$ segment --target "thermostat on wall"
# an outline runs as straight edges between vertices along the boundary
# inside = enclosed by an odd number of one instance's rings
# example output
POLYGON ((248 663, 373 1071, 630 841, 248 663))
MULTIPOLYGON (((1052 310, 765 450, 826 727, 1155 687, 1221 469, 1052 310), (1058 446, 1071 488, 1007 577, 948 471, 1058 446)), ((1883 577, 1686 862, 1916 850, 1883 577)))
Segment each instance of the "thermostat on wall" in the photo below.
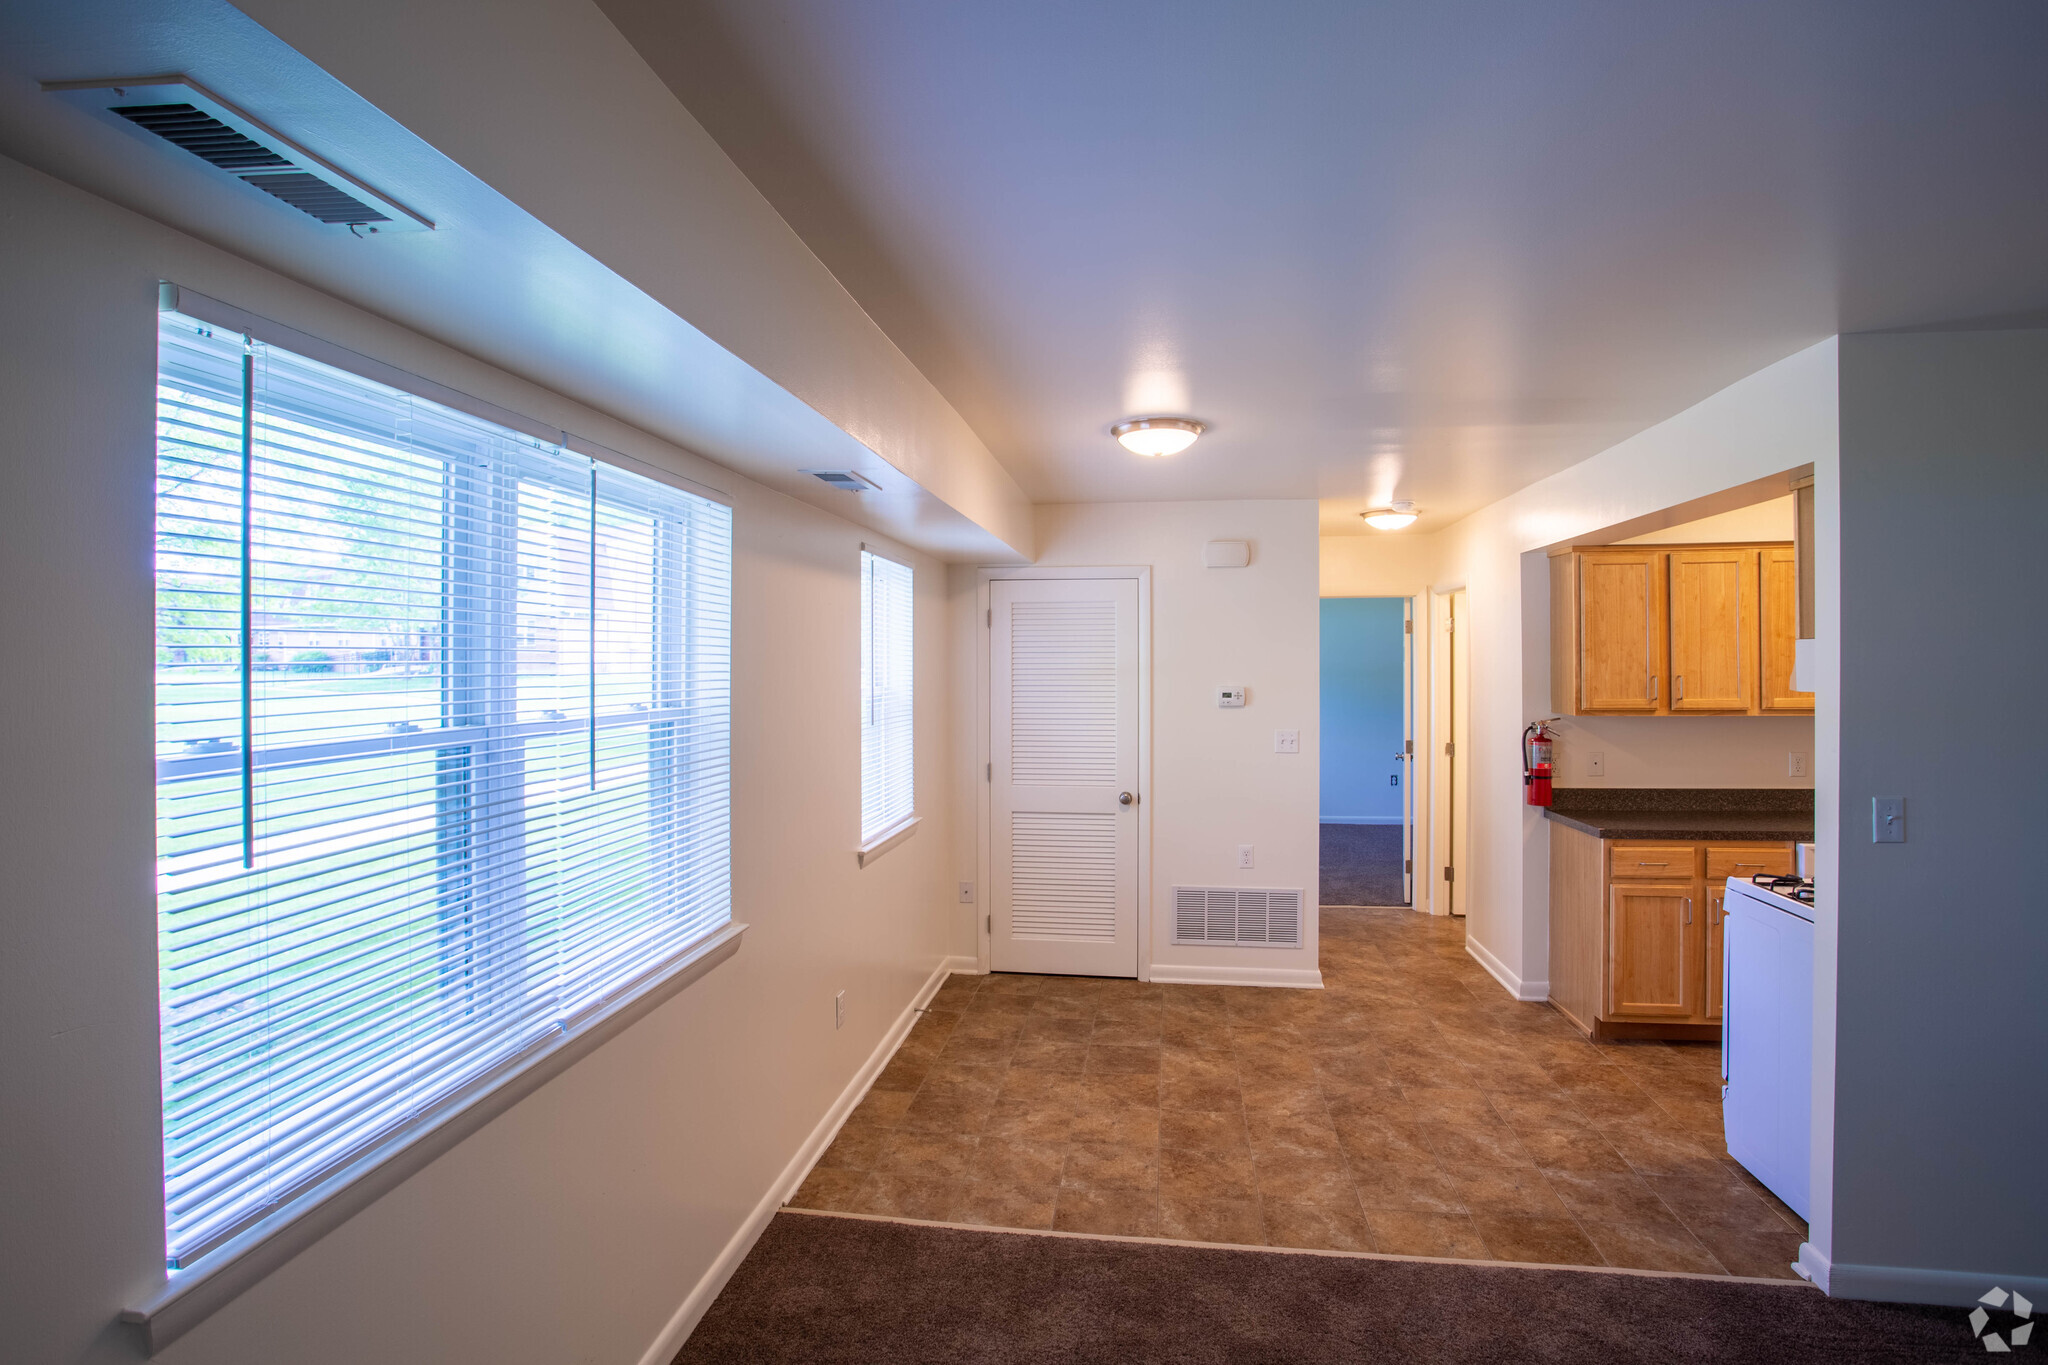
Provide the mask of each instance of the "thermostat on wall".
POLYGON ((1203 553, 1203 563, 1207 568, 1245 568, 1249 562, 1249 542, 1244 540, 1215 540, 1206 543, 1203 553))
POLYGON ((1241 685, 1220 687, 1217 692, 1217 706, 1227 708, 1240 708, 1246 706, 1246 689, 1241 685))

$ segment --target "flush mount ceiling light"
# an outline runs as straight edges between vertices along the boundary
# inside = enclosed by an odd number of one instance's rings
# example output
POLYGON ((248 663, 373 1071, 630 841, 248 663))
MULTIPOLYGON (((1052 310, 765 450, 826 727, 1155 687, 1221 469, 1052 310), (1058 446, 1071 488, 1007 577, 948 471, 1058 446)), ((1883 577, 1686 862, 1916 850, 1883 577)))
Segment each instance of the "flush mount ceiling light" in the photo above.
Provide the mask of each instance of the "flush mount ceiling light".
POLYGON ((1205 430, 1205 424, 1193 419, 1174 417, 1148 417, 1126 420, 1113 426, 1109 431, 1126 449, 1141 456, 1158 457, 1176 454, 1188 448, 1205 430))
POLYGON ((1392 531, 1402 529, 1413 523, 1418 518, 1412 501, 1395 501, 1385 508, 1370 510, 1360 514, 1369 526, 1382 531, 1392 531))

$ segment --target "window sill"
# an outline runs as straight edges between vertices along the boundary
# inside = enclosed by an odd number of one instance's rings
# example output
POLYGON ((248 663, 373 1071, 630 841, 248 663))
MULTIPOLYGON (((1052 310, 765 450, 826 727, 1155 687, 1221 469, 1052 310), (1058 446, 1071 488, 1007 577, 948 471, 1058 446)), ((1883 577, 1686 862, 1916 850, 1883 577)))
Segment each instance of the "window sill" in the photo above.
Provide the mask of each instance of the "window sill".
POLYGON ((591 1011, 563 1033, 475 1081, 385 1139, 309 1191, 214 1250, 192 1269, 170 1272, 166 1283, 147 1299, 119 1314, 122 1321, 141 1326, 149 1355, 153 1355, 453 1147, 737 952, 747 925, 732 922, 624 989, 631 992, 591 1011))
POLYGON ((861 846, 856 852, 858 866, 864 868, 881 856, 906 840, 913 834, 922 818, 914 814, 861 846))

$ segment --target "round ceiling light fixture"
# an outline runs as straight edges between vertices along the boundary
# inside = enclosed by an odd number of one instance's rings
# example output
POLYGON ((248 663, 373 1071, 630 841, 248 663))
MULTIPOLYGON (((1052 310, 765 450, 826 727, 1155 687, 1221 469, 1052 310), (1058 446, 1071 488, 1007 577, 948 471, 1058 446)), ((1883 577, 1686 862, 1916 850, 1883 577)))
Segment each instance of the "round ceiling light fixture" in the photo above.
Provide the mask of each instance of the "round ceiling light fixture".
POLYGON ((1369 510, 1360 514, 1369 526, 1382 531, 1393 531, 1403 529, 1418 520, 1412 501, 1395 501, 1384 508, 1369 510))
POLYGON ((1174 455, 1188 448, 1207 429, 1202 421, 1176 417, 1144 417, 1118 422, 1109 432, 1128 450, 1137 455, 1155 457, 1174 455))

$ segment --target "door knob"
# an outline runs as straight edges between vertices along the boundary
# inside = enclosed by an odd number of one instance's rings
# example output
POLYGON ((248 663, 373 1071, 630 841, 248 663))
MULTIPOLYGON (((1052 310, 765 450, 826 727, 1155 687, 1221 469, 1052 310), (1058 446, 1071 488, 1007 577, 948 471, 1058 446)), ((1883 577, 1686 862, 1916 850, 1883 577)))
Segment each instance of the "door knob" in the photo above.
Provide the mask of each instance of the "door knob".
POLYGON ((1119 794, 1118 801, 1120 805, 1128 807, 1135 804, 1137 798, 1130 792, 1126 791, 1119 794))

